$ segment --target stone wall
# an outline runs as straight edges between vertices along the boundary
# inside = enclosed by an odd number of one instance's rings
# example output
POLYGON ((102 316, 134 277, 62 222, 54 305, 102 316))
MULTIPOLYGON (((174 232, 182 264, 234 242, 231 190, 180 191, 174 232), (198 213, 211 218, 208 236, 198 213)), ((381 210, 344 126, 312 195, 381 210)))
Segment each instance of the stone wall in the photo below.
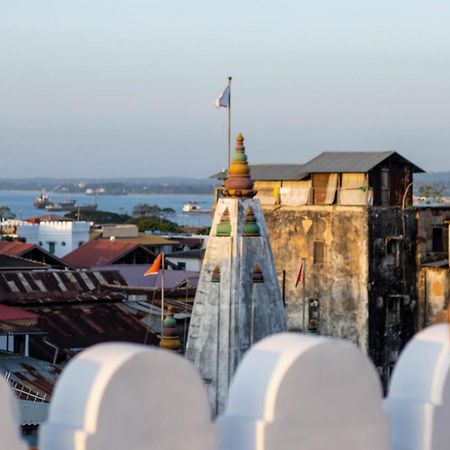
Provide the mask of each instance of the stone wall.
POLYGON ((316 305, 319 310, 318 330, 320 334, 347 339, 358 344, 362 349, 367 350, 368 330, 367 326, 368 310, 368 209, 363 207, 329 206, 313 206, 291 207, 264 207, 265 217, 280 284, 283 285, 283 270, 285 274, 285 298, 289 329, 294 330, 301 330, 303 325, 302 302, 302 286, 294 287, 302 258, 306 258, 305 282, 306 292, 306 324, 308 324, 308 313, 316 313, 316 305), (314 261, 314 252, 315 242, 323 243, 323 262, 314 261))
POLYGON ((427 326, 433 323, 438 323, 447 320, 449 302, 450 298, 450 270, 448 265, 443 267, 423 267, 420 272, 419 277, 419 292, 420 300, 423 310, 421 316, 422 326, 427 326))

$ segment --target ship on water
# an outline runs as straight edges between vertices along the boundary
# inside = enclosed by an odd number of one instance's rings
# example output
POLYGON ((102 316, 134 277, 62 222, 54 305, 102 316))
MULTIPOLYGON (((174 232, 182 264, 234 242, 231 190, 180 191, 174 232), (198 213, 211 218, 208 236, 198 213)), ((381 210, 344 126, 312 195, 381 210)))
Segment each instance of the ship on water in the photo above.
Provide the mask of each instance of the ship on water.
POLYGON ((183 214, 188 215, 207 215, 211 214, 212 209, 203 209, 198 202, 193 201, 189 201, 183 205, 182 212, 183 214))
POLYGON ((97 203, 89 204, 81 204, 77 205, 76 200, 70 199, 58 202, 50 201, 48 194, 43 193, 36 197, 33 203, 36 209, 44 209, 49 212, 65 212, 80 211, 84 212, 89 211, 93 211, 97 210, 97 203))
POLYGON ((67 211, 72 210, 75 206, 77 200, 69 199, 64 201, 58 202, 54 202, 50 200, 48 194, 42 193, 37 197, 36 197, 33 203, 36 209, 42 209, 53 210, 47 207, 58 205, 59 210, 63 211, 67 211))

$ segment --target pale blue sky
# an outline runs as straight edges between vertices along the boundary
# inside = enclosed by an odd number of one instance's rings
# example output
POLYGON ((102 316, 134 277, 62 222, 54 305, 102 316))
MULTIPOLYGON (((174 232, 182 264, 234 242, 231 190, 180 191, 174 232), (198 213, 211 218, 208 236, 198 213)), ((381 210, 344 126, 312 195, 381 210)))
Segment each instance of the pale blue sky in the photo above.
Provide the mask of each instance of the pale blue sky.
POLYGON ((212 107, 229 74, 233 76, 232 102, 233 134, 243 131, 250 162, 304 162, 324 150, 395 150, 429 171, 450 170, 450 0, 387 0, 241 1, 215 2, 211 0, 0 0, 0 177, 57 176, 181 176, 204 177, 226 165, 226 110, 212 107))

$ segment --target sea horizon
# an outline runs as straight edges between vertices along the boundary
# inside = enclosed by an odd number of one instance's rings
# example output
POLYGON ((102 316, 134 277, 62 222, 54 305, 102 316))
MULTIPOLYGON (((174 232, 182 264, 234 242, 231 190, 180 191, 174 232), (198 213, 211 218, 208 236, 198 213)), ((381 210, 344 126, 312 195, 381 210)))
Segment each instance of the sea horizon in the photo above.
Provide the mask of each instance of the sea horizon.
MULTIPOLYGON (((176 214, 167 218, 181 225, 196 227, 210 226, 212 219, 211 215, 201 216, 197 216, 183 215, 182 208, 185 203, 192 201, 199 203, 202 209, 211 209, 213 202, 213 194, 172 194, 168 193, 152 194, 137 193, 122 195, 88 195, 79 193, 69 194, 47 192, 51 201, 58 202, 64 201, 70 199, 76 200, 76 205, 97 204, 98 211, 107 211, 119 214, 126 214, 131 215, 134 207, 140 203, 146 203, 150 205, 156 205, 162 208, 173 208, 176 214)), ((8 190, 0 190, 0 206, 8 206, 18 219, 23 219, 48 214, 64 216, 67 212, 48 212, 44 209, 35 208, 33 204, 34 199, 42 193, 42 191, 34 190, 30 191, 8 190)))

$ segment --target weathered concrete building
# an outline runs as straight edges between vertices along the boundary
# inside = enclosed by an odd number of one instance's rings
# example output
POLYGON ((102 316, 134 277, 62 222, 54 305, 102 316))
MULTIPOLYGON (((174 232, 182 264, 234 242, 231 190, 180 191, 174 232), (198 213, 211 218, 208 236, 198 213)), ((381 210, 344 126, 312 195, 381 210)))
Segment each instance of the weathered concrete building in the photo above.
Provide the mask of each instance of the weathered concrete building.
POLYGON ((419 270, 417 282, 419 303, 418 327, 421 328, 446 319, 450 296, 450 271, 449 267, 450 245, 449 239, 450 217, 450 206, 435 206, 417 208, 417 266, 419 270))
POLYGON ((259 201, 254 199, 253 181, 250 177, 242 136, 238 136, 236 150, 223 191, 224 198, 220 199, 216 206, 214 218, 200 276, 190 323, 186 356, 196 367, 204 380, 214 416, 223 410, 228 394, 228 389, 233 375, 242 357, 252 344, 266 336, 287 330, 285 315, 272 254, 264 219, 259 201))
POLYGON ((416 271, 416 218, 412 203, 412 174, 423 171, 394 151, 384 152, 325 152, 304 165, 251 165, 252 173, 259 191, 256 197, 261 199, 286 307, 289 328, 348 339, 356 343, 371 356, 383 379, 387 381, 401 348, 416 330, 417 316, 416 271), (305 291, 295 285, 302 259, 304 262, 305 291))

